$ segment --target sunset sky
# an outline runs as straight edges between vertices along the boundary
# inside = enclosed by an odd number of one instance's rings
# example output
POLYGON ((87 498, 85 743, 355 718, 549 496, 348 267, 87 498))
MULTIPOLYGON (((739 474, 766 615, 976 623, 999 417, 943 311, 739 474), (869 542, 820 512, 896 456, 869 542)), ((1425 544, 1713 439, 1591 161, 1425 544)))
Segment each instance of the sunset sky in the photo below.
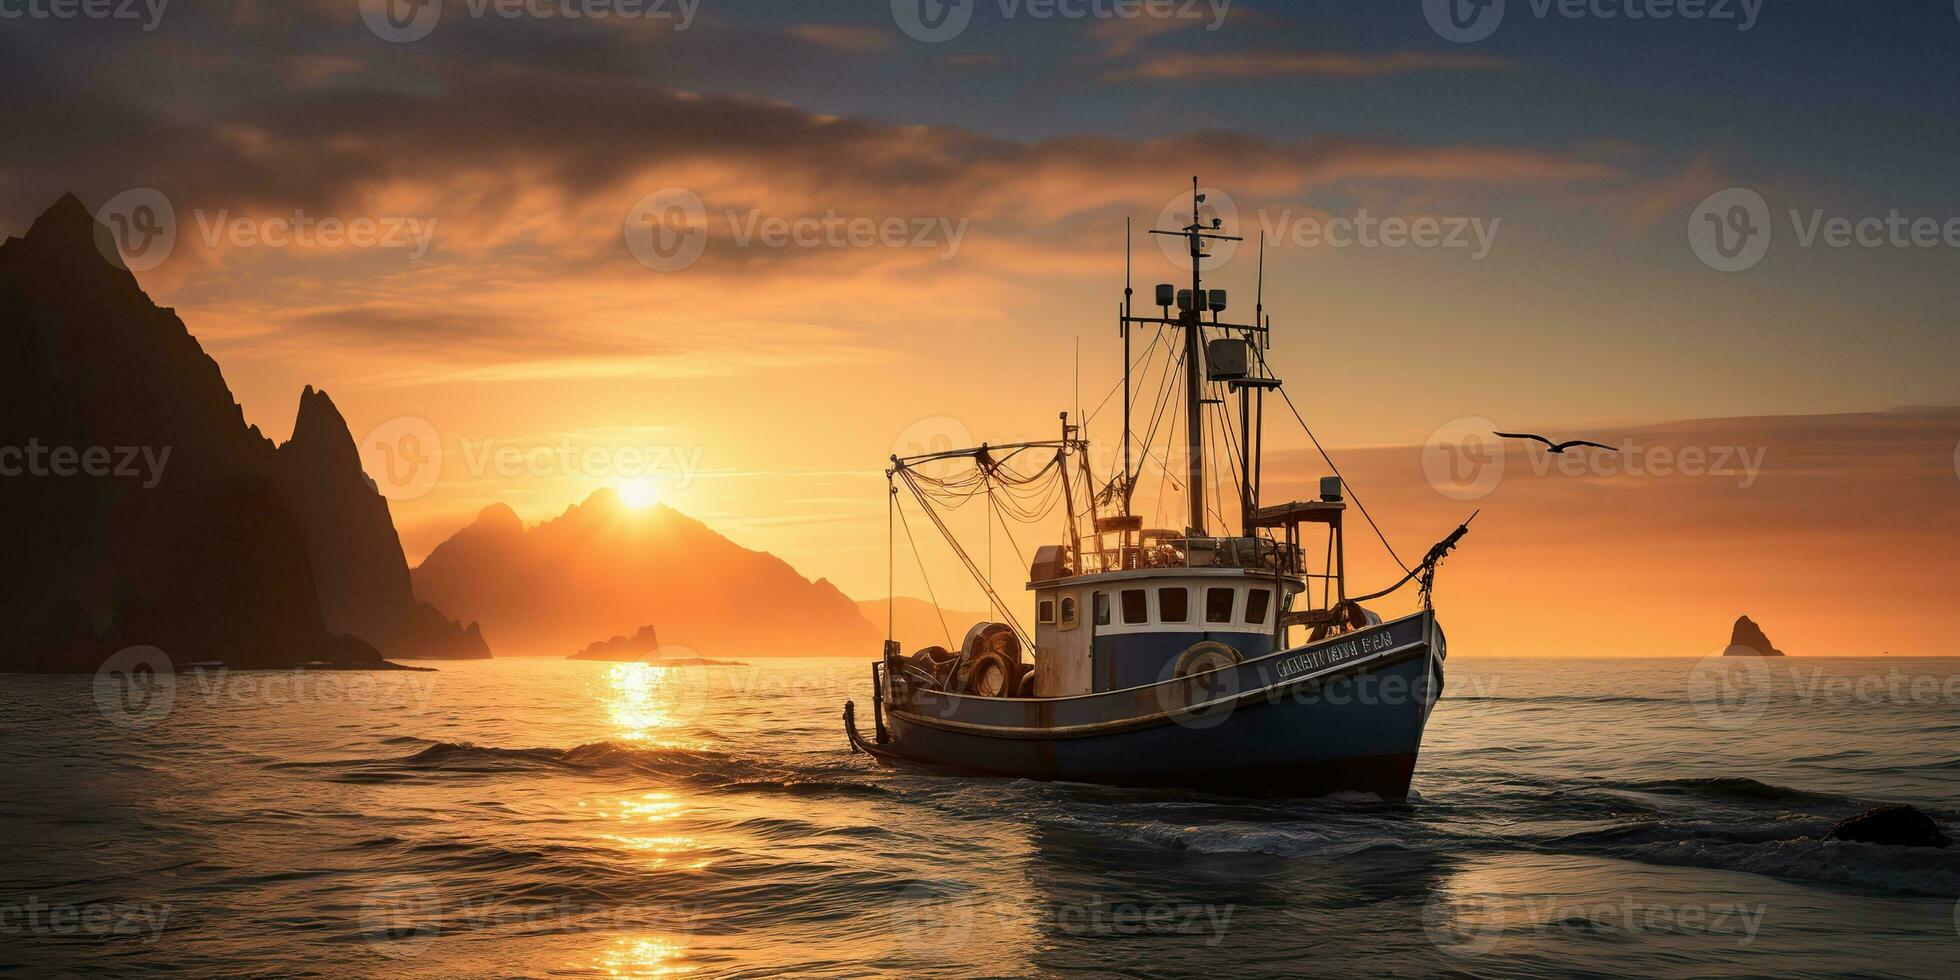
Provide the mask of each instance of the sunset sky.
MULTIPOLYGON (((1960 193, 1959 16, 1947 1, 1715 3, 1734 19, 1571 18, 1516 0, 1489 38, 1460 44, 1431 26, 1421 1, 1174 3, 1174 17, 1048 17, 1049 4, 977 2, 965 31, 938 44, 908 36, 890 3, 647 1, 652 17, 567 17, 575 3, 449 3, 423 38, 382 37, 356 0, 174 1, 154 20, 0 19, 0 235, 17 235, 65 190, 89 203, 166 200, 176 245, 139 279, 216 357, 250 421, 283 440, 304 385, 330 391, 358 438, 430 434, 442 447, 438 475, 396 491, 392 509, 412 563, 493 501, 543 521, 604 485, 665 502, 862 600, 885 592, 884 459, 915 444, 1050 437, 1076 400, 1093 410, 1119 376, 1124 219, 1135 219, 1137 287, 1185 275, 1143 234, 1201 178, 1246 243, 1212 275, 1249 312, 1262 233, 1275 368, 1406 559, 1483 507, 1438 596, 1457 649, 1477 654, 1707 654, 1747 612, 1792 654, 1955 653, 1949 595, 1960 522, 1960 193), (1488 493, 1436 486, 1423 445, 1468 421, 1626 444, 1628 461, 1694 448, 1702 464, 1562 474, 1515 447, 1488 493), (1762 195, 1774 230, 1768 254, 1743 272, 1711 269, 1690 242, 1699 205, 1738 186, 1762 195), (1363 216, 1465 227, 1463 247, 1304 244, 1309 223, 1363 216), (647 201, 699 203, 698 260, 673 262, 645 247, 647 201), (1813 223, 1931 219, 1939 242, 1833 247, 1813 223), (375 230, 374 246, 287 240, 295 215, 375 230)), ((1273 498, 1303 492, 1324 469, 1291 419, 1268 419, 1273 498)), ((927 555, 948 606, 982 606, 942 549, 927 555)), ((1363 530, 1354 539, 1358 592, 1387 573, 1363 530)), ((1114 438, 1115 404, 1094 417, 1092 436, 1114 438)))

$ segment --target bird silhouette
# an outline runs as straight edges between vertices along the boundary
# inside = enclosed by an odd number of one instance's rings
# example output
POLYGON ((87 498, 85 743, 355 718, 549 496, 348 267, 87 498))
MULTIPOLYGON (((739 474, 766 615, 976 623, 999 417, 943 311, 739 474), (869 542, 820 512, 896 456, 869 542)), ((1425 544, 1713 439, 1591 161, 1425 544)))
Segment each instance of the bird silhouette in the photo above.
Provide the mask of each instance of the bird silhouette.
POLYGON ((1617 452, 1619 448, 1592 441, 1578 440, 1557 443, 1539 434, 1496 432, 1494 434, 1504 438, 1531 440, 1544 443, 1552 454, 1563 454, 1569 449, 1576 447, 1592 447, 1617 452))

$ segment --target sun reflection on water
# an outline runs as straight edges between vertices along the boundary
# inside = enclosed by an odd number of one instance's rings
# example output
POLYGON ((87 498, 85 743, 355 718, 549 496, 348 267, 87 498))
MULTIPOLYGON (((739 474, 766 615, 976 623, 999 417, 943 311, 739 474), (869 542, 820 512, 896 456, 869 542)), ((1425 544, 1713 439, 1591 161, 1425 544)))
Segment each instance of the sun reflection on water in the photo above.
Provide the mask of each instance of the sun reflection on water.
POLYGON ((711 864, 707 858, 685 859, 700 849, 699 842, 695 838, 675 833, 632 833, 673 819, 685 813, 686 804, 668 792, 650 792, 640 796, 593 802, 579 801, 580 809, 591 809, 597 817, 617 821, 626 825, 624 833, 599 833, 597 837, 644 858, 648 867, 699 870, 711 864))
POLYGON ((610 944, 600 955, 595 965, 608 976, 623 978, 649 978, 675 976, 694 972, 697 968, 685 962, 685 947, 674 941, 662 939, 622 939, 610 944))
POLYGON ((686 723, 701 706, 698 702, 703 693, 697 677, 699 670, 643 663, 619 663, 608 669, 607 709, 620 738, 636 741, 655 741, 659 735, 671 733, 686 723))

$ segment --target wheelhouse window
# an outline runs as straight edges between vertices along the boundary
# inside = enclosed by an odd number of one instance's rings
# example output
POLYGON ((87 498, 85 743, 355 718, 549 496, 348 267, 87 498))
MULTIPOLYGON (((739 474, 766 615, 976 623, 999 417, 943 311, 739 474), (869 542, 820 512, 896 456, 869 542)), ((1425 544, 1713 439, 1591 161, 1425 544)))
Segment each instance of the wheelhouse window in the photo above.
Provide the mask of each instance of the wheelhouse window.
POLYGON ((1095 625, 1104 626, 1111 624, 1111 613, 1109 597, 1107 593, 1098 592, 1093 595, 1093 615, 1095 625))
POLYGON ((1038 602, 1037 611, 1037 621, 1041 624, 1052 624, 1056 622, 1056 614, 1055 601, 1051 599, 1043 599, 1038 602))
POLYGON ((1134 625, 1147 624, 1149 620, 1147 594, 1143 589, 1125 589, 1121 594, 1123 621, 1126 625, 1134 625))
POLYGON ((1160 588, 1158 592, 1160 622, 1168 623, 1183 623, 1189 621, 1189 591, 1183 587, 1160 588))
POLYGON ((1247 623, 1260 624, 1266 620, 1269 610, 1271 595, 1271 591, 1266 589, 1253 589, 1248 592, 1246 608, 1244 618, 1247 623))
POLYGON ((1214 587, 1207 589, 1206 602, 1206 622, 1211 623, 1232 623, 1235 598, 1235 590, 1231 588, 1214 587))
POLYGON ((1078 601, 1074 595, 1062 596, 1059 603, 1060 615, 1060 628, 1064 630, 1073 629, 1078 625, 1079 614, 1078 601))

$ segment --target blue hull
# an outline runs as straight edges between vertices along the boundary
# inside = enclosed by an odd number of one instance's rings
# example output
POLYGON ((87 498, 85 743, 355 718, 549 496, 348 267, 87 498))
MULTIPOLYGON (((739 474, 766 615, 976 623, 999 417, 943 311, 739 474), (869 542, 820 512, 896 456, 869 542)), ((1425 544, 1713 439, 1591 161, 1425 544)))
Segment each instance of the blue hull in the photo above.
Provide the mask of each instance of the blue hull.
POLYGON ((1315 796, 1354 790, 1397 801, 1407 796, 1428 713, 1441 689, 1440 635, 1427 613, 1347 636, 1269 655, 1220 672, 1194 694, 1189 679, 1055 702, 950 697, 936 692, 884 692, 882 741, 873 743, 852 732, 854 745, 887 761, 920 765, 945 773, 1121 785, 1182 787, 1236 795, 1315 796))

